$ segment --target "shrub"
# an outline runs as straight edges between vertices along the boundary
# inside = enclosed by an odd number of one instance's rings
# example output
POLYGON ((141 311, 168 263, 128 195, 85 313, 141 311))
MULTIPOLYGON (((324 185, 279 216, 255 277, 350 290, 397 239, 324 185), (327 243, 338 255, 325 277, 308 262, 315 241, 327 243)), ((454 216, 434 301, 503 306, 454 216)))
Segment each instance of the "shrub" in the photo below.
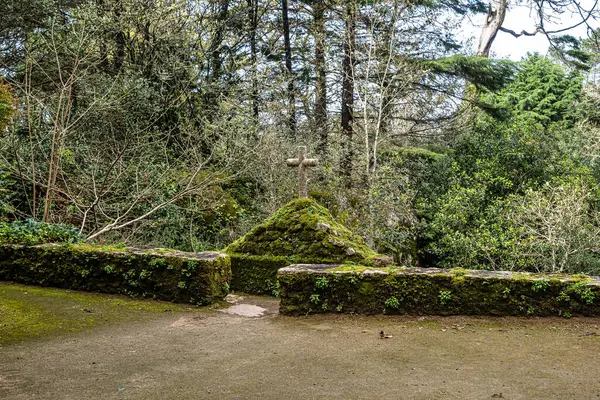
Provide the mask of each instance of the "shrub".
POLYGON ((76 228, 61 224, 50 224, 29 219, 25 221, 15 221, 11 223, 0 223, 0 244, 14 244, 31 245, 47 243, 76 243, 82 241, 85 237, 76 228))

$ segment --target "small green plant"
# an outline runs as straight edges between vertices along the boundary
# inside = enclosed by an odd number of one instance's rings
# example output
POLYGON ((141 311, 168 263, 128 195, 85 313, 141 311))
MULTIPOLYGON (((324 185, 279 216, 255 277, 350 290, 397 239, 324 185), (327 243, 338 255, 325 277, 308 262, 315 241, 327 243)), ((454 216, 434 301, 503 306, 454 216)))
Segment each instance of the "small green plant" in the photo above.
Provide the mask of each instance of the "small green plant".
POLYGON ((566 311, 562 313, 563 318, 568 319, 569 319, 573 316, 572 315, 569 311, 566 311))
POLYGON ((277 280, 271 289, 271 294, 275 297, 279 298, 281 290, 280 289, 280 284, 277 280))
POLYGON ((320 302, 320 298, 319 294, 312 294, 310 297, 310 302, 314 304, 319 304, 320 302))
POLYGON ((324 276, 316 279, 315 283, 315 287, 320 290, 326 289, 329 285, 329 280, 325 277, 324 276))
POLYGON ((385 301, 385 307, 391 309, 398 309, 400 306, 400 301, 394 296, 392 296, 385 301))
POLYGON ((526 311, 527 315, 535 315, 536 311, 535 307, 529 306, 526 311))
POLYGON ((184 281, 180 281, 179 283, 178 281, 178 288, 183 289, 187 288, 186 287, 186 283, 184 281))
POLYGON ((502 291, 502 297, 505 298, 505 299, 510 297, 511 293, 511 289, 507 287, 502 291))
POLYGON ((588 283, 585 281, 581 281, 571 285, 568 290, 578 295, 581 300, 586 304, 593 304, 595 299, 595 295, 593 292, 591 287, 585 285, 588 283))
POLYGON ((549 285, 549 281, 544 279, 542 280, 537 280, 532 283, 531 290, 534 292, 544 292, 548 289, 549 285))
POLYGON ((191 272, 195 272, 196 270, 198 265, 198 261, 196 260, 189 260, 187 263, 187 269, 191 272))
POLYGON ((570 300, 570 296, 564 291, 563 291, 558 295, 560 296, 557 296, 556 300, 560 302, 569 302, 570 300))
POLYGON ((447 305, 452 299, 452 294, 450 291, 442 290, 439 294, 439 301, 442 306, 447 305))
POLYGON ((223 292, 226 294, 228 294, 230 291, 230 286, 228 282, 225 282, 222 287, 223 292))
POLYGON ((322 305, 322 310, 326 312, 329 309, 327 301, 325 301, 322 305))
POLYGON ((149 266, 153 268, 163 267, 166 265, 166 261, 164 258, 154 257, 148 264, 149 266))
POLYGON ((338 304, 336 307, 336 311, 339 312, 341 312, 343 308, 342 304, 338 304))
POLYGON ((106 265, 103 269, 105 273, 110 274, 114 272, 115 270, 113 266, 111 265, 106 265))

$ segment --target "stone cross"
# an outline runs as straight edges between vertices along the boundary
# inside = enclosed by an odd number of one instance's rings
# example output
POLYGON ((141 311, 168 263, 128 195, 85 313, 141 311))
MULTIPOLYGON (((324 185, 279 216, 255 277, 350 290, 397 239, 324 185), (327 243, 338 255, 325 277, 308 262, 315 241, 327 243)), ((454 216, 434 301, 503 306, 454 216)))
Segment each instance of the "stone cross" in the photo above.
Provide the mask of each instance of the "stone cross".
POLYGON ((298 167, 298 175, 299 197, 304 198, 308 197, 307 186, 307 171, 308 167, 316 166, 319 160, 315 159, 306 158, 306 146, 299 146, 298 149, 297 158, 287 159, 287 165, 291 167, 298 167))

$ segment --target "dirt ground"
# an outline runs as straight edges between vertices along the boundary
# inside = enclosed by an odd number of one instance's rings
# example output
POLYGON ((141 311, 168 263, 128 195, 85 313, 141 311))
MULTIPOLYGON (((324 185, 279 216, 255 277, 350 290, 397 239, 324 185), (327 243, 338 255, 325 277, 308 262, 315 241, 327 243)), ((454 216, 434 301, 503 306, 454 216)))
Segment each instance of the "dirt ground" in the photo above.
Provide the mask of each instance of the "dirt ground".
POLYGON ((150 318, 123 321, 69 334, 20 341, 0 346, 0 399, 372 399, 600 399, 600 319, 429 317, 375 317, 330 315, 294 318, 277 315, 277 301, 268 298, 238 297, 236 302, 266 308, 265 316, 249 317, 217 311, 205 312, 157 312, 150 318), (392 337, 381 339, 380 330, 392 337))

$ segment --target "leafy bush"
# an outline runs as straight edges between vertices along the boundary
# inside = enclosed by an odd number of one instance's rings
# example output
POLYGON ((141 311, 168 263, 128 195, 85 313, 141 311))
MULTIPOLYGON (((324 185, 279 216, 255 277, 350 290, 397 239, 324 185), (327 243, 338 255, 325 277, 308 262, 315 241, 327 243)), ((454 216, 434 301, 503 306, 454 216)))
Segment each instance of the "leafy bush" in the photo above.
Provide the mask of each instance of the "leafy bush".
POLYGON ((436 256, 441 266, 499 270, 526 271, 550 273, 600 273, 599 243, 600 239, 600 228, 593 205, 596 198, 590 184, 583 179, 571 177, 551 181, 536 190, 528 188, 524 194, 501 197, 490 197, 485 185, 474 185, 470 187, 456 186, 437 201, 437 211, 428 223, 425 230, 429 243, 425 251, 436 256))
POLYGON ((25 221, 15 221, 11 223, 0 223, 0 244, 16 244, 31 245, 47 243, 74 243, 82 241, 86 236, 80 234, 76 228, 61 224, 50 224, 29 219, 25 221))
POLYGON ((427 265, 484 269, 541 272, 600 273, 599 243, 600 239, 600 222, 597 215, 600 197, 593 162, 596 147, 588 145, 599 141, 575 122, 590 119, 594 114, 588 106, 582 109, 579 105, 582 95, 582 77, 538 56, 533 56, 522 64, 522 69, 514 81, 500 92, 485 94, 486 101, 505 109, 511 118, 500 119, 481 113, 476 116, 473 126, 455 139, 453 152, 447 154, 452 164, 452 175, 443 186, 443 191, 428 193, 418 201, 422 222, 420 255, 427 265))

